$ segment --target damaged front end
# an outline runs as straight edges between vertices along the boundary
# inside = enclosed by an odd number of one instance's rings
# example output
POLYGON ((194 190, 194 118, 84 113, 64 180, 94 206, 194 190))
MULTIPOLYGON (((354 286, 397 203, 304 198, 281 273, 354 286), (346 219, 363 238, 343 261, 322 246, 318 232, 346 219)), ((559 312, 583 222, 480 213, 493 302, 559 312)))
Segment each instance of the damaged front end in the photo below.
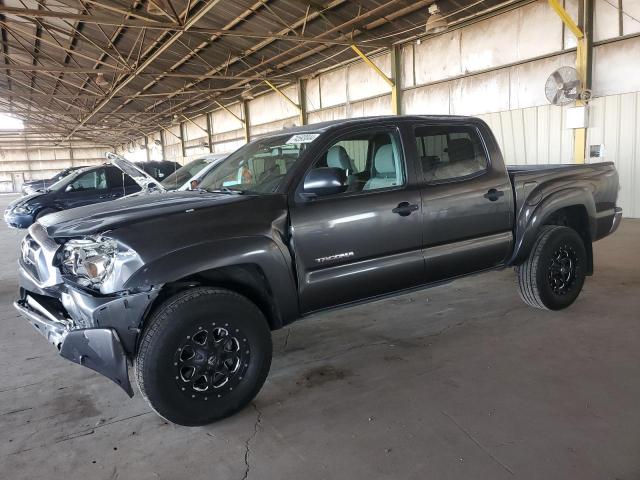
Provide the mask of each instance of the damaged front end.
POLYGON ((118 384, 130 396, 134 396, 128 376, 128 359, 133 358, 143 318, 159 292, 159 288, 150 288, 145 291, 121 290, 122 284, 142 263, 137 255, 113 239, 102 237, 75 239, 60 243, 49 237, 41 225, 37 223, 29 228, 29 233, 23 241, 19 263, 20 283, 20 299, 14 303, 15 308, 51 343, 57 348, 63 357, 98 372, 118 384))

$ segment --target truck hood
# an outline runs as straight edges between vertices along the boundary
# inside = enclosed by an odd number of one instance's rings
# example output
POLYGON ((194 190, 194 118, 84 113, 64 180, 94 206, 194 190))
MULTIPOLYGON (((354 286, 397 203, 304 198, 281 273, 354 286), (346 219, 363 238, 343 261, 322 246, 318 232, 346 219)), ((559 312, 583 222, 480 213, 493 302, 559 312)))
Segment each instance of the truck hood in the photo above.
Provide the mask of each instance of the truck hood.
POLYGON ((107 153, 106 157, 110 162, 132 178, 143 190, 152 190, 167 191, 159 182, 144 171, 133 164, 121 156, 114 153, 107 153))
POLYGON ((159 217, 166 217, 175 214, 201 210, 219 206, 228 206, 248 200, 252 196, 245 195, 184 191, 177 191, 159 195, 144 195, 133 197, 126 197, 118 200, 61 211, 43 217, 39 222, 46 230, 50 237, 73 237, 103 233, 109 230, 159 217))

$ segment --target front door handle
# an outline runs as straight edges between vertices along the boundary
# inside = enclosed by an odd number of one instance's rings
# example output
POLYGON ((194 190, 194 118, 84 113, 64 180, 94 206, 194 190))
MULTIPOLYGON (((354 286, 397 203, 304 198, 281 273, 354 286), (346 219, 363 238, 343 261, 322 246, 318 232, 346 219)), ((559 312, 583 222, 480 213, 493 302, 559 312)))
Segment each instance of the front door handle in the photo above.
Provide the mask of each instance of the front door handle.
POLYGON ((419 206, 415 204, 411 204, 408 202, 401 202, 397 207, 392 210, 392 212, 404 217, 409 215, 414 211, 418 210, 419 206))
POLYGON ((500 197, 504 196, 504 192, 493 188, 488 191, 488 192, 484 194, 484 197, 491 201, 497 201, 500 197))

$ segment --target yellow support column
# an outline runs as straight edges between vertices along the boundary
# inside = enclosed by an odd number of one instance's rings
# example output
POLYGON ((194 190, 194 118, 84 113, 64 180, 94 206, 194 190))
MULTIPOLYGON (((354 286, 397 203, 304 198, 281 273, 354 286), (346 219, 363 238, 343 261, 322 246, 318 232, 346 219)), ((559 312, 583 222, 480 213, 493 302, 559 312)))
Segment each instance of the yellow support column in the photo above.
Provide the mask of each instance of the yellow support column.
MULTIPOLYGON (((576 70, 580 79, 582 92, 587 88, 587 79, 589 76, 587 71, 588 63, 588 44, 586 35, 582 30, 574 21, 558 0, 548 0, 551 7, 557 14, 566 26, 573 34, 576 38, 577 42, 576 61, 576 70)), ((585 162, 586 152, 586 128, 574 129, 574 162, 581 164, 585 162)), ((576 100, 576 106, 586 106, 585 102, 581 99, 576 100)))

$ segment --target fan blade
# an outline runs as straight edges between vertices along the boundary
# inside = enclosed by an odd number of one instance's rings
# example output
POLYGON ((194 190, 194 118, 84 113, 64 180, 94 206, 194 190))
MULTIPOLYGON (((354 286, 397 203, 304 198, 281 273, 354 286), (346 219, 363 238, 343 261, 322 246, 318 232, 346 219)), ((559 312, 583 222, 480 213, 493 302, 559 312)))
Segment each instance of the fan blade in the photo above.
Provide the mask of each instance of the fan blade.
POLYGON ((551 103, 555 105, 559 105, 559 98, 561 94, 561 92, 559 89, 554 96, 551 102, 551 103))
POLYGON ((551 75, 555 81, 558 88, 562 88, 562 87, 564 83, 562 77, 556 69, 551 75))

